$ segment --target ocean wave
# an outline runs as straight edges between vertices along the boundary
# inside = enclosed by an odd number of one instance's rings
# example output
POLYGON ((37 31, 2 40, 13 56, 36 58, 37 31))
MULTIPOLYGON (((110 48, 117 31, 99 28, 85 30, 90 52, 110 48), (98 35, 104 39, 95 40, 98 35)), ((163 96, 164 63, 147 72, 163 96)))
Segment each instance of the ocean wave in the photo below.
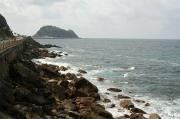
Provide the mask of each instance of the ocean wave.
POLYGON ((69 69, 65 71, 61 71, 59 72, 63 74, 72 73, 77 74, 79 69, 79 68, 72 65, 68 63, 60 62, 57 60, 56 62, 56 59, 52 58, 46 58, 44 59, 33 59, 32 61, 37 64, 47 64, 56 65, 60 67, 60 66, 69 67, 69 69))
POLYGON ((133 65, 132 67, 126 68, 115 68, 111 69, 115 72, 122 71, 132 71, 136 69, 133 65))

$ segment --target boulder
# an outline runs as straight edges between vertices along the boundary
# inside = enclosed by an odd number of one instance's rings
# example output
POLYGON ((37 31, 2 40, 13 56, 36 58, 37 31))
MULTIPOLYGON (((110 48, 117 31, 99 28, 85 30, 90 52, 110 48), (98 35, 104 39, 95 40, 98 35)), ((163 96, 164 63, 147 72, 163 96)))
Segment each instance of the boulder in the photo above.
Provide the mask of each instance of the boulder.
POLYGON ((122 90, 117 88, 110 88, 106 90, 109 90, 107 91, 116 92, 122 92, 122 90))
POLYGON ((117 98, 120 99, 130 99, 130 97, 128 96, 121 95, 117 95, 117 98))
POLYGON ((107 103, 111 102, 111 100, 106 98, 102 101, 105 103, 107 103))
POLYGON ((145 103, 145 101, 144 100, 136 99, 135 98, 134 102, 141 103, 145 103))
POLYGON ((118 117, 114 118, 116 119, 126 119, 126 117, 122 116, 118 117))
POLYGON ((99 81, 104 81, 105 79, 106 78, 102 78, 100 77, 96 79, 99 81))
POLYGON ((88 73, 84 70, 80 69, 79 69, 78 72, 84 74, 88 73))
POLYGON ((65 71, 68 70, 66 67, 63 66, 59 67, 60 72, 61 71, 65 71))
POLYGON ((64 108, 64 109, 66 112, 75 111, 76 110, 76 106, 71 99, 67 100, 68 99, 64 100, 62 104, 63 104, 64 108))
POLYGON ((76 94, 77 98, 78 96, 83 97, 93 97, 97 100, 101 99, 100 98, 99 94, 98 93, 98 88, 86 79, 82 77, 81 77, 76 80, 75 81, 75 87, 77 90, 76 89, 76 94))
POLYGON ((131 110, 130 108, 131 112, 136 113, 146 114, 147 113, 142 110, 138 108, 131 108, 131 110))
POLYGON ((150 103, 146 103, 145 106, 150 106, 150 103))
POLYGON ((92 105, 92 109, 96 114, 105 118, 106 119, 113 119, 113 118, 112 114, 107 111, 106 111, 104 107, 98 104, 94 104, 96 105, 92 105))
POLYGON ((45 64, 43 64, 39 66, 39 69, 43 71, 47 76, 52 78, 60 76, 60 73, 58 71, 60 70, 58 66, 45 64))
POLYGON ((150 113, 149 119, 161 119, 161 118, 158 114, 154 113, 152 113, 151 115, 150 113))
POLYGON ((71 73, 67 73, 65 76, 66 80, 77 80, 77 76, 75 74, 71 73))
POLYGON ((111 104, 107 105, 107 108, 114 108, 115 106, 115 104, 111 104))
POLYGON ((134 106, 134 104, 130 101, 132 100, 127 100, 125 99, 120 101, 120 106, 127 109, 135 107, 134 106))
POLYGON ((133 113, 130 115, 130 119, 148 119, 144 117, 143 114, 139 114, 133 113))

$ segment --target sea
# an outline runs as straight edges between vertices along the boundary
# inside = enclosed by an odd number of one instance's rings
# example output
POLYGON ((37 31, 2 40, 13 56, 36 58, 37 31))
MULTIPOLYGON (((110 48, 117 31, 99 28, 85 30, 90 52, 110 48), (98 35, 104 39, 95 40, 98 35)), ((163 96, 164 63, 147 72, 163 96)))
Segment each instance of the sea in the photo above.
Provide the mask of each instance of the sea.
POLYGON ((71 72, 77 72, 78 69, 82 69, 87 71, 88 73, 83 76, 86 78, 98 87, 102 98, 110 98, 112 103, 116 104, 116 107, 110 108, 108 104, 105 104, 107 110, 111 112, 114 117, 122 116, 127 111, 120 108, 119 101, 116 97, 117 93, 111 93, 106 90, 109 88, 119 88, 123 90, 120 94, 126 95, 131 97, 134 99, 138 99, 143 100, 151 104, 148 106, 144 106, 144 104, 138 103, 134 105, 142 109, 148 113, 158 113, 162 119, 180 119, 180 40, 170 39, 118 39, 96 38, 83 38, 79 39, 34 39, 43 44, 53 44, 63 47, 61 48, 52 48, 48 49, 55 52, 62 51, 68 54, 68 56, 66 56, 55 58, 36 59, 36 61, 43 63, 53 64, 63 66, 71 67, 71 72), (97 81, 98 76, 106 79, 101 82, 97 81))

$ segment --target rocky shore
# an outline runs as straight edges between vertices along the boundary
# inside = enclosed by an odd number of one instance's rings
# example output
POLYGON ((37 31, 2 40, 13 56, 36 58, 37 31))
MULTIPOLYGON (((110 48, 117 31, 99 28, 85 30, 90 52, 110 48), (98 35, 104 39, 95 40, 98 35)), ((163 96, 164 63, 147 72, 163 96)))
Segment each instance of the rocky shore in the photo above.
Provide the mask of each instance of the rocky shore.
MULTIPOLYGON (((9 78, 7 79, 9 83, 10 91, 8 91, 5 98, 1 99, 0 114, 1 119, 114 119, 112 114, 106 110, 104 105, 100 104, 99 105, 99 101, 106 103, 112 102, 108 99, 101 98, 98 92, 98 88, 93 84, 83 77, 83 74, 88 73, 85 71, 80 69, 78 75, 71 73, 62 74, 61 71, 65 71, 68 70, 68 67, 51 65, 45 64, 35 64, 31 59, 38 58, 43 58, 48 57, 52 58, 59 57, 63 57, 62 52, 55 53, 53 52, 49 52, 46 48, 52 47, 49 45, 42 45, 35 41, 31 37, 27 37, 26 40, 23 54, 16 60, 10 64, 9 78)), ((119 100, 119 106, 123 108, 128 111, 128 113, 115 119, 160 119, 159 114, 149 114, 149 117, 143 117, 146 112, 136 107, 133 103, 131 98, 127 96, 123 95, 116 95, 119 100)), ((114 88, 111 88, 107 91, 117 92, 121 92, 123 90, 114 88)), ((143 103, 147 106, 151 105, 141 100, 135 100, 136 102, 143 103)), ((102 78, 96 79, 100 81, 106 80, 102 78)), ((112 108, 118 105, 112 104, 111 107, 112 108)))

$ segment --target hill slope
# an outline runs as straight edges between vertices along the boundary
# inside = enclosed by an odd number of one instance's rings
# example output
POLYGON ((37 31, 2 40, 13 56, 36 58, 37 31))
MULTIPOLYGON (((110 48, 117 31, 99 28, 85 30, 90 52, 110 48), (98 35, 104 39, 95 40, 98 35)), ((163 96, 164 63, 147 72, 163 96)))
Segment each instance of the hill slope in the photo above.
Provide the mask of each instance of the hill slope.
POLYGON ((5 18, 0 14, 0 40, 5 38, 8 37, 13 37, 13 34, 8 24, 7 23, 5 18))
POLYGON ((61 38, 79 38, 77 34, 72 30, 66 30, 59 28, 55 26, 49 26, 51 25, 47 26, 44 26, 40 28, 40 30, 32 37, 41 37, 45 38, 46 37, 61 38))

